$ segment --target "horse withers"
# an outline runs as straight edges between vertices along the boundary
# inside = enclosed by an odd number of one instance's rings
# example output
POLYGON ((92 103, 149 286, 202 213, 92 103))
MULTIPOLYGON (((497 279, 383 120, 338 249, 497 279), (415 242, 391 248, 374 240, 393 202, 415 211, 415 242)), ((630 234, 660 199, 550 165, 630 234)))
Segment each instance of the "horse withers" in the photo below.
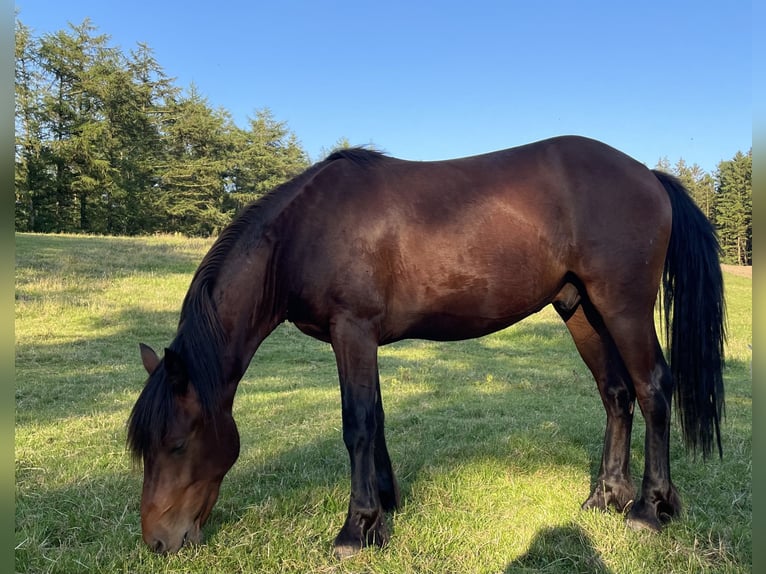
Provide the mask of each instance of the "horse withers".
POLYGON ((410 162, 362 149, 338 151, 244 209, 218 238, 197 268, 181 309, 177 333, 162 357, 143 344, 140 353, 149 378, 130 415, 127 441, 144 468, 141 514, 143 538, 155 551, 172 552, 197 539, 217 499, 220 483, 239 455, 239 435, 231 412, 237 386, 261 342, 282 322, 291 321, 303 332, 332 345, 339 372, 344 442, 350 458, 351 490, 346 520, 334 543, 335 553, 345 557, 368 545, 384 545, 389 538, 383 514, 399 506, 399 493, 386 444, 377 358, 378 346, 404 339, 458 340, 482 336, 504 328, 552 304, 569 329, 579 353, 593 375, 607 413, 600 471, 583 508, 629 508, 625 518, 631 526, 657 531, 680 512, 680 500, 670 476, 669 441, 673 394, 687 447, 706 456, 721 445, 719 423, 723 408, 724 298, 715 231, 676 178, 650 169, 607 145, 583 137, 565 136, 479 156, 436 162, 410 162), (637 494, 630 473, 630 436, 636 399, 646 423, 645 472, 637 494), (667 363, 655 330, 654 309, 661 294, 669 355, 667 363))

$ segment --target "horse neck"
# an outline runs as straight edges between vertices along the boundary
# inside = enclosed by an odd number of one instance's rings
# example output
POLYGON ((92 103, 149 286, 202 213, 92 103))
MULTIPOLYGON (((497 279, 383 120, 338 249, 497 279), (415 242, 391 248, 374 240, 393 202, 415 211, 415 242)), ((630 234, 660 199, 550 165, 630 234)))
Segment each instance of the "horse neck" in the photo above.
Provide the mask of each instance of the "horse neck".
POLYGON ((207 256, 217 274, 216 285, 213 295, 227 339, 227 380, 239 380, 262 341, 285 319, 287 306, 286 284, 279 275, 279 259, 283 250, 279 245, 279 237, 289 236, 284 229, 290 225, 289 213, 307 185, 329 162, 318 163, 249 206, 226 228, 207 256))
POLYGON ((266 241, 262 241, 255 247, 232 254, 220 272, 213 294, 216 306, 227 341, 224 364, 228 366, 225 375, 229 382, 238 382, 246 370, 256 351, 265 338, 284 320, 286 305, 279 295, 279 283, 274 251, 266 241))

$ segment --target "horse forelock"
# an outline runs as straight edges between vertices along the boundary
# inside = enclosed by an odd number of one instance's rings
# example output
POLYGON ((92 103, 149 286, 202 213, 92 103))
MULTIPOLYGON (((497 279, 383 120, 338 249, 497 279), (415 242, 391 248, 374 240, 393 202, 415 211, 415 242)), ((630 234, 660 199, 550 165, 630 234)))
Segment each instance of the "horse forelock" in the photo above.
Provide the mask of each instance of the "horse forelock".
POLYGON ((135 460, 140 461, 158 448, 160 442, 167 432, 167 429, 173 415, 173 396, 170 388, 165 379, 164 363, 162 361, 147 381, 132 410, 128 422, 127 444, 135 460))
MULTIPOLYGON (((169 380, 163 359, 147 381, 132 410, 128 422, 128 446, 135 460, 142 460, 150 453, 155 452, 175 421, 176 411, 174 407, 177 391, 174 387, 175 382, 169 380)), ((181 356, 189 376, 187 384, 194 387, 203 416, 209 420, 214 420, 219 407, 223 380, 220 357, 220 344, 215 344, 216 336, 212 335, 206 339, 199 335, 193 335, 198 344, 188 345, 187 341, 193 340, 183 329, 170 346, 171 350, 181 356)), ((184 326, 189 329, 188 319, 184 326)))

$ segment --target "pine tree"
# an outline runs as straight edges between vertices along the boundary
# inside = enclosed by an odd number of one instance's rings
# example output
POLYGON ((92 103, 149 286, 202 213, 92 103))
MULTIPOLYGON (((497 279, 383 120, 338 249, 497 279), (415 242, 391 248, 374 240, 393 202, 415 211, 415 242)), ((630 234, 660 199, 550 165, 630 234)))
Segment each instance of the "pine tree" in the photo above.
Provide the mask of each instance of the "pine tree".
POLYGON ((80 26, 70 26, 70 30, 46 35, 41 39, 39 51, 40 67, 52 82, 52 88, 42 95, 41 115, 44 128, 44 144, 49 151, 54 174, 52 206, 55 222, 52 231, 94 231, 93 213, 99 190, 107 184, 110 176, 110 166, 104 151, 108 149, 108 132, 103 121, 103 103, 95 94, 94 87, 109 70, 117 57, 114 50, 107 47, 108 36, 94 35, 95 27, 86 19, 80 26))
POLYGON ((233 123, 225 110, 212 110, 206 100, 193 85, 188 95, 169 104, 163 127, 164 144, 167 152, 167 162, 160 171, 160 180, 158 186, 159 204, 166 216, 164 231, 206 236, 217 233, 228 221, 222 210, 224 195, 224 176, 231 171, 229 133, 233 128, 233 123))
POLYGON ((726 261, 741 265, 752 265, 752 150, 745 154, 738 151, 731 160, 720 162, 718 166, 717 179, 717 189, 716 218, 719 236, 726 261))
POLYGON ((689 191, 691 196, 709 220, 714 223, 715 213, 715 183, 713 177, 705 171, 696 163, 690 166, 681 158, 674 167, 673 172, 681 181, 689 191))
POLYGON ((714 223, 715 215, 715 183, 713 177, 702 169, 698 164, 688 165, 684 159, 680 158, 675 165, 671 165, 667 157, 662 157, 657 161, 656 169, 672 174, 679 178, 697 204, 709 220, 714 223))
POLYGON ((104 86, 104 102, 112 139, 109 155, 110 163, 114 170, 114 176, 110 188, 104 192, 104 199, 108 204, 106 227, 107 233, 132 235, 154 231, 161 225, 155 197, 155 187, 159 179, 159 167, 165 159, 161 129, 168 103, 178 93, 154 58, 148 46, 139 43, 138 49, 113 72, 104 86))
POLYGON ((40 216, 42 199, 50 193, 50 185, 42 143, 42 127, 40 117, 40 99, 42 91, 41 75, 37 62, 38 42, 32 37, 29 29, 17 20, 15 28, 15 221, 16 229, 24 231, 36 231, 40 225, 45 228, 44 215, 40 216))
POLYGON ((309 162, 295 135, 290 132, 285 123, 276 121, 271 111, 267 108, 256 112, 255 118, 249 118, 249 130, 239 130, 233 135, 235 140, 235 156, 232 170, 229 174, 226 197, 226 209, 232 215, 249 202, 261 196, 306 168, 309 162))

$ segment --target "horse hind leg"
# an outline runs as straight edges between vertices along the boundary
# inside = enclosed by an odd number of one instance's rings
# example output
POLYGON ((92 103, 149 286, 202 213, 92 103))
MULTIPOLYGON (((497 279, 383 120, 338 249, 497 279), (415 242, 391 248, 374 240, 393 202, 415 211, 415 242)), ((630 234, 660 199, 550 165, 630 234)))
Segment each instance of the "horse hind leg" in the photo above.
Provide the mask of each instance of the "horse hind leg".
POLYGON ((573 285, 568 284, 554 303, 554 307, 563 319, 583 360, 590 370, 597 384, 607 417, 603 448, 598 474, 591 493, 582 505, 583 509, 594 509, 605 510, 610 506, 620 512, 635 499, 635 490, 630 473, 630 443, 635 395, 632 384, 627 376, 614 344, 598 314, 587 299, 581 300, 573 285))
POLYGON ((647 529, 660 532, 662 525, 681 513, 680 498, 671 480, 670 467, 669 444, 673 382, 671 373, 663 355, 656 333, 653 320, 653 311, 650 307, 642 316, 635 312, 631 314, 625 312, 604 317, 605 323, 613 339, 632 382, 645 423, 645 466, 640 495, 626 516, 628 525, 635 529, 647 529))

